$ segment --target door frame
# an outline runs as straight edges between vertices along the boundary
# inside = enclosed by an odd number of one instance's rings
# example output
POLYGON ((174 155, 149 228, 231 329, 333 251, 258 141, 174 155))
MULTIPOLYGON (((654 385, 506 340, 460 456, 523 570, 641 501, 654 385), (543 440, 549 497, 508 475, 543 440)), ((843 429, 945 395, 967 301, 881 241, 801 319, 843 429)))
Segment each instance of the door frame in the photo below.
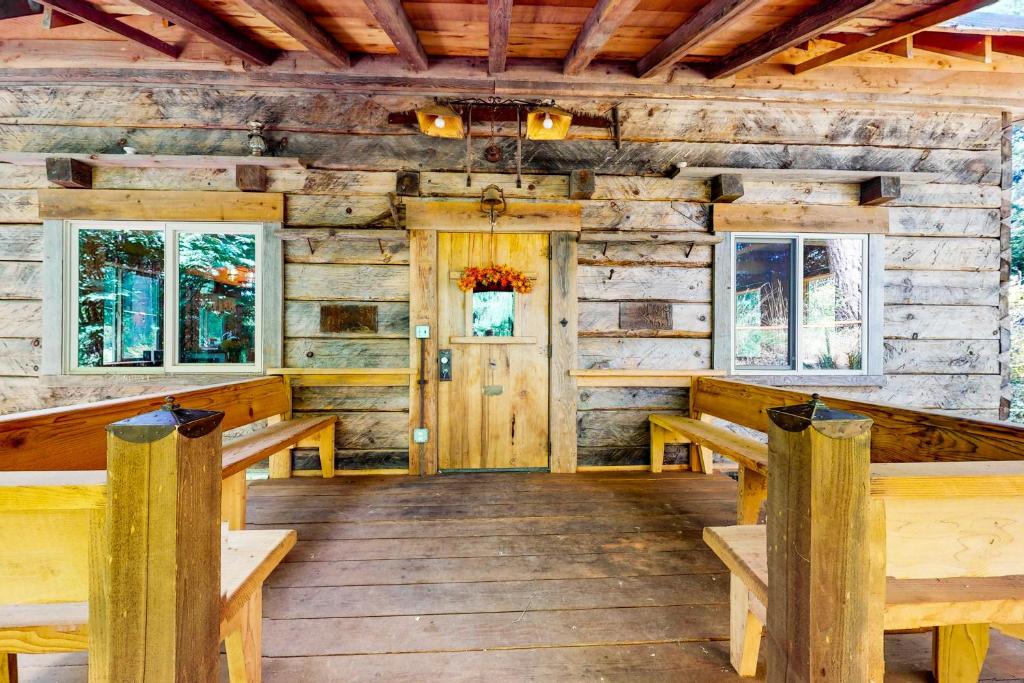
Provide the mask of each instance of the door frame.
MULTIPOLYGON (((409 313, 410 367, 409 474, 438 474, 437 430, 438 426, 437 329, 438 322, 437 269, 437 232, 490 232, 490 219, 480 211, 477 200, 419 200, 415 203, 421 210, 409 213, 407 221, 410 249, 410 296, 409 313), (412 431, 420 426, 421 415, 430 437, 426 444, 414 444, 412 431), (419 325, 430 325, 430 337, 425 340, 416 339, 415 328, 419 325), (420 392, 421 371, 423 384, 422 403, 420 392)), ((550 472, 555 473, 575 473, 577 466, 576 379, 570 372, 575 368, 578 342, 577 255, 581 205, 575 202, 533 202, 526 200, 510 200, 505 214, 498 218, 494 231, 504 233, 550 233, 550 290, 549 315, 551 354, 549 361, 549 406, 550 472)))

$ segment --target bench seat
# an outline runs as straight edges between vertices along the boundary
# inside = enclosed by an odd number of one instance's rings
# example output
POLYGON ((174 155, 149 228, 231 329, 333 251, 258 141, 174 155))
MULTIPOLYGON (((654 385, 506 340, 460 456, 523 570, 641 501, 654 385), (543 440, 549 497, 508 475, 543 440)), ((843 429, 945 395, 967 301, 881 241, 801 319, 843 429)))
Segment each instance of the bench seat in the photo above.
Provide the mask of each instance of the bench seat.
POLYGON ((223 471, 221 475, 225 478, 245 470, 250 466, 280 451, 326 431, 331 430, 331 445, 333 458, 333 427, 337 421, 337 416, 323 416, 283 420, 224 444, 222 455, 223 471))
POLYGON ((768 471, 768 448, 767 444, 745 437, 729 430, 698 419, 680 416, 657 414, 650 414, 649 419, 651 424, 669 433, 665 436, 665 443, 698 443, 721 455, 734 461, 742 467, 767 475, 768 471))
MULTIPOLYGON (((890 631, 966 624, 992 624, 1009 634, 1024 632, 1024 580, 1023 575, 981 578, 903 579, 887 578, 884 628, 890 631)), ((731 572, 731 637, 735 639, 734 646, 744 651, 734 653, 733 661, 741 675, 753 676, 761 634, 761 628, 766 620, 765 608, 768 592, 767 529, 763 524, 725 527, 706 527, 703 533, 705 542, 731 572), (751 613, 746 617, 736 614, 737 602, 751 613), (747 595, 737 595, 741 591, 747 595)))
MULTIPOLYGON (((221 638, 225 641, 231 683, 259 680, 261 599, 262 584, 296 543, 296 532, 292 530, 249 530, 227 532, 222 541, 221 572, 221 638)), ((88 604, 84 602, 64 602, 50 604, 0 605, 0 647, 3 653, 32 654, 86 650, 88 646, 88 604)))

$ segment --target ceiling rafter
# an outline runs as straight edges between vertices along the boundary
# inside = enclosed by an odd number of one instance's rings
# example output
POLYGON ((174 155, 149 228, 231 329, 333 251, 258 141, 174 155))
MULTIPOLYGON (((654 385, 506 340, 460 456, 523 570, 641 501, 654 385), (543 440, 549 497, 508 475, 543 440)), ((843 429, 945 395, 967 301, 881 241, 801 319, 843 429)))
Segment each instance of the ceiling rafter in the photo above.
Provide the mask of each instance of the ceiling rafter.
POLYGON ((592 9, 564 60, 562 72, 566 75, 578 75, 592 62, 609 40, 637 6, 640 0, 599 0, 592 9))
POLYGON ((782 51, 815 37, 875 8, 886 4, 891 0, 824 0, 812 9, 771 30, 727 55, 721 60, 706 67, 705 74, 711 79, 731 76, 744 69, 762 62, 782 51))
POLYGON ((266 48, 250 37, 240 33, 190 0, 132 0, 133 3, 207 40, 232 54, 257 65, 269 66, 277 57, 276 51, 266 48))
POLYGON ((488 70, 490 74, 505 72, 510 32, 513 0, 488 0, 489 28, 489 47, 488 70))
POLYGON ((840 59, 865 52, 926 30, 934 26, 985 6, 993 4, 998 0, 958 0, 904 22, 883 29, 856 42, 848 44, 834 50, 801 63, 794 66, 794 73, 799 74, 830 64, 840 59))
POLYGON ((46 0, 45 5, 77 20, 88 23, 121 36, 171 58, 177 58, 180 53, 180 49, 130 25, 120 21, 115 17, 100 10, 84 0, 46 0))
POLYGON ((351 64, 350 56, 343 46, 330 34, 318 24, 293 0, 244 0, 247 4, 305 47, 310 53, 314 54, 329 65, 339 68, 348 68, 351 64))
POLYGON ((992 62, 992 35, 968 35, 940 32, 923 32, 914 35, 911 39, 915 48, 924 51, 987 64, 992 62))
POLYGON ((670 70, 684 57, 696 47, 743 12, 756 4, 759 0, 711 0, 637 63, 637 74, 642 78, 660 75, 670 70))
POLYGON ((414 71, 425 71, 428 67, 428 58, 416 32, 400 0, 364 0, 366 5, 398 51, 399 55, 407 62, 414 71))

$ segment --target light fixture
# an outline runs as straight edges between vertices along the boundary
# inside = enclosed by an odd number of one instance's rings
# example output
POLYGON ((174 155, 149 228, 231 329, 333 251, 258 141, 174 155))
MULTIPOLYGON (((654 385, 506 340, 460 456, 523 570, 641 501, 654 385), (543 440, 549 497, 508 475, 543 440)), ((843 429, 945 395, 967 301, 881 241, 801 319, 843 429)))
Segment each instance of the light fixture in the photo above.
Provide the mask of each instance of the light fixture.
POLYGON ((530 110, 527 115, 527 138, 533 140, 561 140, 566 138, 573 118, 571 113, 556 106, 542 106, 530 110))
POLYGON ((457 139, 465 137, 465 129, 463 123, 462 116, 450 106, 439 104, 434 104, 415 111, 420 131, 428 136, 457 139))

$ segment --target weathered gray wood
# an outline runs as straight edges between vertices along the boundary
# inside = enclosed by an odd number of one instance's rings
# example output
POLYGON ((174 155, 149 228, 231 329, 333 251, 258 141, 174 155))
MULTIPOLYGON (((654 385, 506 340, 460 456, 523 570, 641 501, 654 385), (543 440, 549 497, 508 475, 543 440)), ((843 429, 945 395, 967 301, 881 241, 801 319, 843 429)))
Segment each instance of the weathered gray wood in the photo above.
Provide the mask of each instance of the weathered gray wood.
POLYGON ((999 211, 992 209, 959 209, 951 208, 929 209, 907 208, 891 208, 890 213, 890 235, 919 236, 940 235, 944 237, 960 236, 969 237, 990 237, 997 238, 999 234, 999 211))
MULTIPOLYGON (((648 445, 638 447, 579 447, 579 458, 581 466, 627 466, 648 465, 650 461, 650 452, 648 445)), ((663 464, 674 464, 689 465, 689 446, 681 444, 668 444, 665 448, 663 464)))
POLYGON ((291 226, 356 226, 371 225, 390 228, 395 228, 387 196, 365 197, 337 195, 304 195, 294 194, 288 196, 286 206, 286 222, 291 226))
POLYGON ((661 300, 675 302, 706 302, 711 300, 711 275, 709 270, 701 268, 580 266, 578 273, 579 298, 583 300, 661 300))
POLYGON ((403 412, 382 412, 313 411, 300 413, 304 416, 316 416, 334 414, 339 416, 335 434, 336 449, 402 449, 408 447, 408 414, 403 412))
POLYGON ((887 305, 884 309, 884 334, 887 339, 999 339, 999 308, 995 306, 947 306, 887 305))
POLYGON ((262 362, 264 368, 282 367, 283 358, 283 304, 285 295, 284 278, 284 260, 282 242, 274 236, 282 227, 281 223, 267 222, 262 225, 262 275, 259 280, 261 300, 260 300, 262 324, 262 362))
MULTIPOLYGON (((621 332, 618 336, 627 336, 619 327, 621 302, 598 302, 586 301, 579 304, 579 326, 581 336, 621 332)), ((711 332, 711 306, 705 303, 693 304, 677 304, 671 304, 672 314, 672 330, 710 336, 711 332)))
POLYGON ((887 377, 885 385, 880 387, 864 387, 828 388, 827 394, 865 401, 872 401, 920 409, 965 410, 989 410, 998 403, 1001 378, 997 375, 892 375, 887 377))
POLYGON ((967 272, 945 271, 894 271, 885 273, 884 298, 886 304, 900 304, 999 305, 999 275, 997 271, 967 272))
POLYGON ((885 241, 885 267, 889 270, 937 270, 966 271, 999 270, 1000 245, 998 239, 929 237, 901 237, 889 236, 885 241))
POLYGON ((63 371, 64 359, 64 321, 66 309, 64 305, 65 247, 65 232, 63 220, 46 220, 43 226, 43 250, 46 255, 46 260, 39 272, 39 295, 42 299, 43 329, 43 355, 40 366, 43 375, 57 375, 63 371))
MULTIPOLYGON (((625 447, 648 446, 650 441, 648 417, 649 410, 620 410, 581 411, 578 416, 579 447, 625 447)), ((665 414, 684 414, 685 410, 664 410, 665 414)))
POLYGON ((598 201, 581 201, 581 223, 584 230, 635 230, 666 231, 670 230, 703 231, 708 229, 710 222, 709 213, 704 205, 696 203, 616 200, 612 202, 598 201))
POLYGON ((672 304, 661 302, 621 302, 619 306, 619 328, 625 330, 673 330, 672 309, 672 304))
POLYGON ((396 240, 389 237, 373 238, 375 231, 366 231, 369 239, 356 241, 340 238, 287 240, 284 247, 286 263, 376 264, 388 264, 393 265, 408 264, 409 260, 408 240, 396 240))
POLYGON ((868 275, 867 290, 866 321, 865 328, 867 356, 864 369, 870 377, 883 375, 883 347, 884 305, 885 297, 884 292, 885 244, 887 239, 885 235, 875 234, 868 236, 867 271, 868 275))
POLYGON ((409 287, 407 266, 365 265, 288 264, 285 270, 284 284, 286 298, 293 300, 408 301, 409 287))
POLYGON ((409 323, 409 311, 408 304, 404 302, 351 302, 355 305, 372 305, 377 307, 377 331, 372 333, 344 332, 324 332, 320 326, 321 305, 334 302, 302 301, 286 301, 284 312, 284 331, 286 337, 329 338, 362 337, 404 339, 408 337, 409 323))
POLYGON ((299 339, 291 338, 284 341, 284 359, 287 367, 306 368, 407 368, 409 360, 409 345, 406 339, 299 339))
POLYGON ((576 235, 564 231, 551 234, 549 246, 551 285, 549 320, 549 468, 554 473, 575 473, 577 466, 576 400, 577 380, 570 372, 575 368, 578 354, 578 310, 579 300, 577 288, 578 250, 576 235))
POLYGON ((42 356, 40 340, 36 338, 0 338, 0 376, 33 376, 38 375, 42 356))
POLYGON ((976 340, 903 340, 891 339, 884 342, 884 365, 886 374, 995 374, 999 372, 999 345, 997 340, 980 341, 976 340))
POLYGON ((488 0, 489 33, 488 54, 488 74, 498 74, 504 72, 506 63, 512 14, 512 0, 488 0))
POLYGON ((13 223, 18 224, 39 222, 37 195, 35 191, 27 190, 1 190, 0 195, 0 223, 13 223))
POLYGON ((42 298, 42 265, 37 262, 0 262, 0 298, 7 299, 30 299, 37 300, 42 298))
POLYGON ((582 338, 579 344, 579 367, 583 369, 648 369, 652 370, 705 369, 709 368, 711 363, 711 344, 709 340, 661 338, 582 338))
POLYGON ((612 388, 586 387, 579 390, 577 399, 579 410, 603 410, 628 409, 657 411, 666 410, 687 410, 689 390, 685 388, 654 388, 640 387, 612 388))
POLYGON ((337 386, 312 387, 297 386, 293 388, 293 409, 297 411, 351 411, 396 412, 409 411, 409 393, 406 387, 371 387, 337 386))
POLYGON ((579 246, 580 265, 601 265, 618 266, 641 265, 649 266, 656 265, 684 265, 692 267, 709 267, 712 259, 712 247, 707 245, 696 245, 686 242, 665 243, 637 242, 628 243, 596 242, 583 241, 579 246))
POLYGON ((41 338, 43 333, 43 326, 42 305, 41 301, 25 300, 12 300, 10 301, 0 301, 0 336, 18 334, 28 337, 41 338))
POLYGON ((28 225, 0 225, 0 260, 25 261, 41 261, 43 256, 42 233, 41 225, 33 224, 28 225))

